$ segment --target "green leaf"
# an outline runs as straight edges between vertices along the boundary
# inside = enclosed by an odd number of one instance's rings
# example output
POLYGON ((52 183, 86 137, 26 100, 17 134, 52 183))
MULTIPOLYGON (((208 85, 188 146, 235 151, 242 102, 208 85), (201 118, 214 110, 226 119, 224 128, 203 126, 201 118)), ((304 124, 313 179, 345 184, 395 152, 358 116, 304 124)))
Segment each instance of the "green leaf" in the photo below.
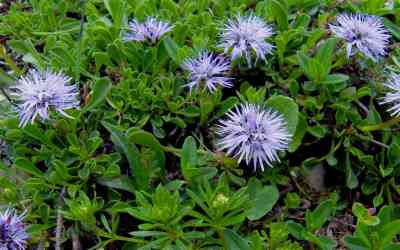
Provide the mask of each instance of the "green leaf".
POLYGON ((111 139, 116 146, 124 153, 127 159, 135 181, 135 185, 137 185, 138 189, 147 189, 149 184, 150 177, 150 173, 144 168, 140 161, 140 155, 134 145, 130 144, 127 137, 121 128, 111 124, 104 121, 100 123, 109 131, 111 135, 111 139))
POLYGON ((27 230, 28 234, 32 237, 33 236, 40 237, 41 234, 45 231, 49 229, 54 227, 54 225, 50 224, 30 224, 28 228, 27 226, 27 230))
POLYGON ((400 250, 400 245, 397 243, 391 243, 393 244, 388 244, 383 246, 383 250, 400 250))
POLYGON ((44 178, 44 173, 37 168, 33 163, 29 161, 25 158, 17 158, 14 164, 19 169, 36 177, 40 177, 44 178))
POLYGON ((288 229, 291 235, 295 238, 299 240, 303 240, 305 239, 305 235, 307 231, 301 224, 292 221, 288 221, 287 223, 288 225, 288 229))
POLYGON ((300 67, 306 76, 311 80, 312 80, 316 77, 312 74, 311 60, 313 60, 304 53, 305 52, 299 51, 297 53, 297 57, 298 63, 300 67))
POLYGON ((97 71, 99 71, 102 65, 111 66, 112 66, 112 64, 109 55, 105 52, 97 52, 93 53, 93 55, 95 60, 96 70, 97 71))
POLYGON ((391 243, 394 239, 397 234, 400 234, 400 221, 399 219, 390 222, 386 224, 379 230, 379 234, 381 239, 381 244, 384 245, 391 243))
POLYGON ((53 165, 54 165, 53 167, 55 171, 51 173, 55 174, 54 173, 54 172, 57 174, 61 181, 68 181, 72 179, 72 176, 70 175, 68 167, 62 161, 58 160, 54 160, 53 165))
POLYGON ((343 240, 345 244, 346 247, 350 250, 371 250, 370 245, 367 245, 361 238, 350 236, 345 236, 343 240))
POLYGON ((357 217, 360 222, 370 226, 375 226, 379 224, 380 222, 380 221, 379 217, 370 215, 369 211, 360 203, 357 202, 353 204, 352 209, 353 214, 357 217))
POLYGON ((381 225, 384 225, 391 222, 392 221, 400 219, 400 206, 398 205, 384 205, 380 210, 378 216, 379 217, 381 221, 381 225))
POLYGON ((301 14, 300 12, 296 18, 296 20, 294 24, 293 28, 297 29, 300 28, 308 28, 306 27, 310 24, 311 18, 308 14, 301 14))
MULTIPOLYGON (((251 205, 248 216, 246 217, 250 220, 257 220, 261 218, 271 211, 274 205, 275 205, 279 198, 279 193, 278 189, 274 186, 267 186, 261 187, 261 189, 256 186, 256 187, 252 189, 256 192, 251 196, 255 197, 250 201, 251 205)), ((251 185, 251 183, 248 184, 251 185)))
POLYGON ((0 87, 4 87, 9 86, 15 83, 15 80, 11 77, 5 72, 4 71, 4 70, 0 68, 0 87))
POLYGON ((106 97, 112 86, 112 85, 111 81, 107 78, 101 78, 96 81, 94 85, 92 94, 89 103, 84 107, 82 111, 83 113, 88 111, 91 110, 104 101, 106 97))
POLYGON ((398 40, 400 40, 400 30, 399 26, 395 24, 386 18, 383 18, 384 25, 387 27, 394 37, 398 40))
POLYGON ((290 152, 294 152, 298 149, 302 142, 302 140, 304 136, 307 131, 307 123, 306 119, 303 115, 299 114, 298 125, 297 123, 296 131, 289 146, 288 151, 290 152))
POLYGON ((269 14, 271 14, 276 20, 278 24, 278 26, 281 31, 289 29, 288 28, 288 19, 289 15, 288 10, 288 5, 285 0, 272 0, 268 1, 269 5, 269 14))
POLYGON ((332 214, 334 212, 334 208, 333 203, 331 200, 326 200, 318 205, 318 206, 315 210, 311 212, 307 211, 306 214, 306 226, 309 231, 313 232, 318 229, 322 227, 332 214))
POLYGON ((346 152, 346 184, 348 188, 353 189, 357 187, 358 185, 358 179, 354 172, 353 171, 352 166, 351 168, 351 163, 350 156, 349 152, 346 152))
POLYGON ((26 135, 33 138, 38 141, 49 146, 53 145, 53 144, 45 134, 45 131, 40 128, 36 126, 27 126, 22 130, 25 135, 26 135))
POLYGON ((131 232, 128 234, 138 237, 144 237, 157 236, 161 236, 165 235, 163 236, 169 235, 165 232, 155 231, 133 231, 135 232, 131 232))
POLYGON ((97 183, 98 183, 104 186, 111 188, 119 189, 127 191, 134 194, 135 190, 132 180, 127 176, 123 175, 120 176, 116 177, 102 177, 96 178, 97 183))
POLYGON ((316 55, 316 59, 319 61, 323 68, 322 79, 326 77, 329 73, 331 69, 332 61, 336 45, 336 38, 329 38, 322 44, 318 50, 316 55))
POLYGON ((243 238, 238 234, 234 231, 229 229, 225 229, 224 232, 224 239, 227 245, 228 249, 229 250, 250 250, 249 243, 248 241, 243 238))
POLYGON ((124 14, 125 9, 126 11, 126 7, 125 5, 126 1, 120 0, 104 0, 104 4, 106 8, 112 17, 113 19, 114 25, 116 28, 120 28, 123 20, 124 14))
POLYGON ((219 108, 214 117, 214 118, 218 118, 222 116, 228 112, 231 109, 238 103, 238 98, 233 96, 232 96, 228 98, 221 103, 219 104, 219 108))
POLYGON ((327 129, 319 124, 316 125, 311 127, 310 125, 307 129, 307 133, 308 132, 314 136, 318 138, 322 138, 326 135, 327 131, 327 129))
POLYGON ((348 81, 349 79, 350 78, 346 75, 342 74, 330 74, 329 76, 328 74, 322 82, 322 84, 336 84, 348 81))
POLYGON ((191 180, 193 176, 193 171, 197 172, 198 171, 197 166, 198 159, 196 142, 193 137, 190 136, 185 139, 182 149, 181 162, 181 166, 183 175, 187 181, 191 180))
POLYGON ((266 105, 276 111, 280 112, 283 116, 284 117, 287 124, 287 127, 289 134, 294 135, 296 131, 297 123, 298 125, 299 109, 297 103, 292 99, 288 97, 279 95, 278 95, 270 97, 266 102, 266 105))
POLYGON ((214 104, 211 99, 201 98, 200 103, 200 123, 201 125, 205 125, 209 120, 209 115, 214 109, 214 104))
POLYGON ((179 6, 179 5, 172 0, 161 0, 161 4, 162 8, 168 10, 169 13, 174 16, 178 16, 179 14, 178 10, 179 6))
POLYGON ((322 250, 331 250, 335 249, 336 245, 337 245, 336 241, 326 236, 317 236, 310 232, 307 232, 306 236, 306 240, 307 240, 314 243, 322 250))
POLYGON ((273 246, 270 248, 274 249, 282 242, 287 240, 288 238, 289 233, 288 226, 285 222, 274 222, 269 225, 270 233, 270 239, 269 237, 270 242, 270 246, 273 246))
POLYGON ((162 146, 156 138, 150 133, 143 130, 134 128, 127 132, 128 134, 129 141, 134 142, 134 143, 142 146, 146 146, 150 148, 154 151, 156 155, 154 161, 155 159, 155 166, 159 168, 163 179, 165 176, 165 160, 166 162, 164 151, 162 146))
POLYGON ((179 48, 177 44, 168 36, 166 36, 163 40, 164 45, 166 49, 167 53, 172 60, 176 63, 179 64, 179 61, 177 59, 177 52, 179 48))
POLYGON ((176 113, 181 114, 187 117, 195 117, 200 116, 200 109, 198 107, 194 106, 190 106, 186 108, 179 112, 176 113))

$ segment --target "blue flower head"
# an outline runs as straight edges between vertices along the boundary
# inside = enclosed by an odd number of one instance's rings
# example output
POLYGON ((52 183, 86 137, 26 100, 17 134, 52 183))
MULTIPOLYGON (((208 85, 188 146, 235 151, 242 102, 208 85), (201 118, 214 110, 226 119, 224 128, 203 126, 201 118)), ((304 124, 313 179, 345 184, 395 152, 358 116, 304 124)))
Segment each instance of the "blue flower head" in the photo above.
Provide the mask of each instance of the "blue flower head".
POLYGON ((190 91, 194 88, 199 88, 203 84, 210 92, 214 92, 218 86, 225 87, 229 88, 232 87, 231 78, 227 76, 228 72, 230 68, 230 63, 222 56, 211 53, 204 51, 197 58, 193 58, 187 59, 183 62, 182 68, 189 72, 189 83, 186 84, 185 87, 189 87, 190 91))
POLYGON ((221 40, 219 47, 223 48, 225 53, 230 53, 231 59, 232 60, 239 58, 244 58, 251 67, 253 59, 255 55, 255 60, 254 65, 259 59, 266 61, 266 55, 272 53, 274 46, 265 41, 266 39, 272 36, 273 32, 271 27, 260 18, 252 14, 247 16, 243 16, 237 15, 234 19, 229 19, 222 31, 221 35, 221 40))
POLYGON ((245 161, 247 165, 251 164, 255 169, 260 168, 264 170, 265 165, 272 167, 273 161, 279 161, 278 152, 286 150, 291 140, 291 136, 288 131, 286 123, 283 117, 279 113, 254 104, 245 103, 237 106, 232 110, 227 113, 227 119, 220 120, 216 130, 218 137, 216 145, 219 150, 223 150, 234 157, 238 159, 238 162, 245 161))
POLYGON ((79 101, 78 99, 79 93, 76 85, 69 85, 71 78, 68 77, 61 72, 55 73, 49 70, 43 73, 41 73, 35 70, 31 70, 26 76, 21 77, 18 81, 13 94, 17 99, 19 116, 20 118, 19 126, 24 127, 29 123, 33 123, 38 116, 43 120, 49 119, 49 110, 51 109, 56 111, 67 117, 71 117, 63 111, 65 110, 79 107, 79 101))
POLYGON ((348 57, 350 57, 358 51, 362 53, 363 55, 376 61, 381 57, 386 55, 386 50, 389 43, 390 36, 380 18, 374 16, 359 14, 342 14, 337 16, 336 21, 336 25, 330 24, 330 29, 336 36, 344 40, 346 44, 346 52, 348 57))
POLYGON ((3 212, 0 212, 0 250, 25 250, 25 244, 29 237, 26 230, 24 223, 23 224, 24 214, 18 215, 12 209, 8 209, 3 212))
POLYGON ((153 17, 147 17, 147 19, 142 23, 134 19, 129 22, 129 31, 125 34, 124 39, 126 41, 137 41, 142 42, 147 41, 153 44, 157 42, 164 34, 171 31, 173 27, 169 22, 160 21, 153 17))

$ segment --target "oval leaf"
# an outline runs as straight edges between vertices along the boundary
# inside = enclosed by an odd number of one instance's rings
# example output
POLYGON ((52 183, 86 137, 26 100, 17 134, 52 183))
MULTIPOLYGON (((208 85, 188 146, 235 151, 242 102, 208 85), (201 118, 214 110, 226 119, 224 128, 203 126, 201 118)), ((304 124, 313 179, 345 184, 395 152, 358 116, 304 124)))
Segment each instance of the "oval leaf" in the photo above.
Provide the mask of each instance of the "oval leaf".
POLYGON ((88 104, 83 108, 83 112, 86 112, 92 109, 101 103, 106 97, 112 86, 112 85, 111 81, 107 78, 102 78, 100 79, 99 79, 95 82, 91 98, 88 104))
POLYGON ((269 98, 266 102, 266 105, 276 111, 280 112, 286 120, 288 131, 291 135, 294 135, 295 133, 298 122, 299 116, 299 110, 298 106, 293 99, 290 98, 285 96, 277 95, 278 96, 273 96, 269 98))

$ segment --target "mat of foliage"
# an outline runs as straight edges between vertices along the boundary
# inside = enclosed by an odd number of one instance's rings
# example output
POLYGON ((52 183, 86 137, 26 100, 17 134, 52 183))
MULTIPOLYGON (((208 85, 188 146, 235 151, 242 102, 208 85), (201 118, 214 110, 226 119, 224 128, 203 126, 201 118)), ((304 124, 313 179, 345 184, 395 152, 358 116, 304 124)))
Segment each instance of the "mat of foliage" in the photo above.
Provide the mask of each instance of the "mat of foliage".
POLYGON ((15 108, 2 96, 0 120, 1 156, 0 169, 0 203, 2 208, 12 208, 26 213, 24 219, 29 236, 27 249, 157 249, 387 249, 399 249, 400 215, 399 157, 400 153, 399 119, 392 119, 385 105, 379 105, 385 93, 383 84, 392 72, 400 73, 400 5, 398 1, 270 0, 84 0, 8 0, 0 3, 0 86, 4 94, 14 85, 16 80, 32 68, 45 68, 65 72, 79 88, 81 108, 68 111, 72 119, 52 113, 50 120, 19 127, 15 108), (205 49, 219 53, 225 52, 216 46, 222 26, 240 13, 256 15, 272 26, 274 34, 269 39, 274 51, 254 67, 238 64, 231 70, 233 88, 220 88, 212 93, 191 91, 183 87, 188 81, 186 73, 181 66, 185 59, 195 56, 205 49), (262 171, 230 157, 215 148, 215 124, 232 108, 242 102, 263 103, 283 113, 293 137, 287 151, 279 154, 280 161, 262 171), (328 26, 342 13, 363 13, 381 17, 391 36, 387 55, 376 62, 360 55, 348 58, 342 40, 335 38, 328 26), (123 40, 130 19, 144 20, 152 15, 175 26, 157 42, 152 44, 123 40))

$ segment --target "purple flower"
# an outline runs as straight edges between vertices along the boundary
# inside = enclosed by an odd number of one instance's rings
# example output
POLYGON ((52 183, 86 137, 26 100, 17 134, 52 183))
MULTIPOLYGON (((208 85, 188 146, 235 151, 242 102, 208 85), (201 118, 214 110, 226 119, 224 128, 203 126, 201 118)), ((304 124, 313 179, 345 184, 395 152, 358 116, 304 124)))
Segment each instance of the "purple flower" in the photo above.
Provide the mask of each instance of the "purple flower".
POLYGON ((380 18, 362 14, 342 14, 337 16, 336 20, 337 24, 335 25, 329 25, 330 29, 336 36, 345 40, 347 56, 350 57, 355 54, 354 47, 365 56, 375 61, 376 61, 382 56, 386 55, 386 49, 389 42, 390 36, 380 18))
POLYGON ((271 27, 260 18, 251 14, 252 15, 244 16, 237 15, 234 19, 229 19, 222 31, 219 47, 224 48, 225 54, 230 52, 232 61, 238 58, 244 58, 251 67, 253 54, 256 56, 255 64, 260 59, 266 61, 266 54, 271 54, 274 46, 264 41, 268 38, 272 36, 273 32, 271 27))
POLYGON ((52 71, 48 71, 41 73, 35 70, 30 70, 26 76, 19 79, 14 91, 13 95, 17 98, 19 115, 20 119, 19 126, 24 127, 29 123, 33 124, 38 115, 43 121, 49 118, 48 110, 52 109, 67 117, 71 117, 63 111, 63 110, 80 107, 78 99, 79 93, 76 85, 67 85, 72 80, 61 72, 57 73, 53 73, 52 71))
POLYGON ((219 150, 226 150, 227 154, 239 159, 238 162, 245 161, 248 166, 251 162, 255 170, 258 166, 263 172, 265 164, 272 167, 272 162, 279 161, 278 152, 286 150, 291 139, 291 136, 288 131, 285 120, 279 113, 254 104, 245 103, 235 107, 234 110, 228 111, 226 120, 220 120, 216 131, 218 138, 216 145, 219 150))
POLYGON ((168 22, 159 21, 153 17, 147 17, 144 23, 139 23, 135 18, 129 22, 129 31, 125 35, 124 40, 129 41, 141 41, 139 42, 148 41, 153 44, 157 42, 161 37, 163 35, 168 32, 172 30, 173 26, 168 22))
POLYGON ((16 215, 14 210, 8 209, 0 214, 0 250, 24 250, 26 242, 29 237, 26 231, 25 225, 24 225, 23 221, 25 214, 20 215, 16 215))
POLYGON ((387 110, 390 112, 392 116, 400 116, 400 75, 398 74, 392 74, 391 78, 383 85, 392 91, 387 93, 380 104, 390 104, 393 106, 387 110))
POLYGON ((210 92, 214 92, 218 86, 225 87, 232 87, 231 79, 227 76, 230 66, 230 62, 226 61, 224 57, 210 53, 204 50, 197 58, 193 59, 186 59, 181 67, 189 72, 189 83, 183 86, 190 88, 190 92, 194 87, 199 88, 203 83, 210 92))

